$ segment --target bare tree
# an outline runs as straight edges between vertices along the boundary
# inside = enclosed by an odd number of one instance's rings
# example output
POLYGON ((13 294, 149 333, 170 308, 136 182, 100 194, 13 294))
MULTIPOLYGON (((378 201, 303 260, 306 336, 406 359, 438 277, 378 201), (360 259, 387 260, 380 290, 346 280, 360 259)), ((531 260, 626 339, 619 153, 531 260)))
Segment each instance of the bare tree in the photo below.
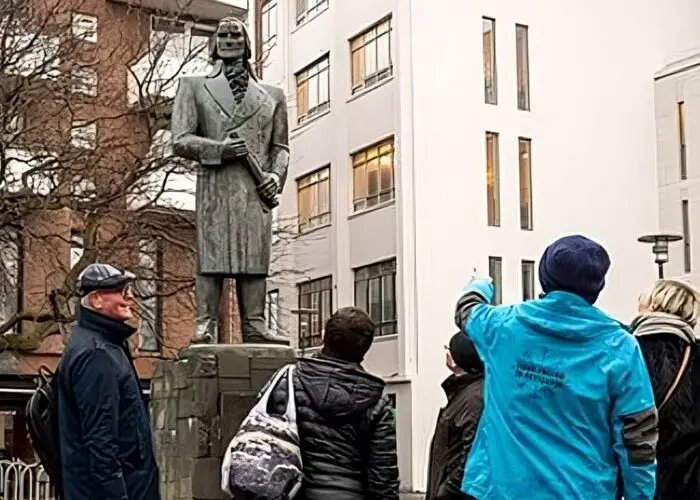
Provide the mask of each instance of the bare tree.
POLYGON ((0 255, 2 259, 0 295, 0 332, 5 348, 34 349, 48 336, 66 332, 66 327, 74 318, 73 300, 77 278, 88 264, 98 261, 119 263, 135 272, 147 295, 182 298, 190 309, 194 258, 194 219, 190 202, 193 186, 193 165, 173 157, 168 148, 169 106, 179 76, 206 68, 208 26, 194 21, 188 5, 175 12, 149 12, 124 5, 109 5, 109 15, 99 15, 99 25, 85 13, 83 0, 5 0, 0 3, 0 255), (154 272, 155 259, 143 256, 162 252, 178 257, 154 272), (13 291, 25 284, 19 296, 13 291))

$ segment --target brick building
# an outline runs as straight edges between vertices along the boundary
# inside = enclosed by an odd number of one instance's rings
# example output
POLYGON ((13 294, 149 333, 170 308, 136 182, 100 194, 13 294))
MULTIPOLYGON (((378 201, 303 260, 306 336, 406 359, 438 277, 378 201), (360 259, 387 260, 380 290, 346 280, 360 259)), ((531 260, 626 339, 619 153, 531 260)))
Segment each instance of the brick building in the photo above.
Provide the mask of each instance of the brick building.
MULTIPOLYGON (((0 185, 0 252, 3 278, 0 293, 0 411, 6 412, 0 419, 0 452, 15 458, 32 459, 24 431, 23 408, 36 383, 39 367, 54 369, 60 356, 74 303, 72 292, 76 277, 87 264, 96 260, 115 263, 137 273, 139 295, 138 332, 131 340, 138 372, 147 388, 155 359, 174 356, 188 341, 194 328, 193 279, 195 262, 193 205, 183 200, 191 189, 191 173, 184 167, 171 167, 167 152, 168 105, 178 76, 198 69, 206 57, 206 39, 216 21, 228 14, 243 16, 245 11, 226 2, 211 0, 176 1, 172 0, 11 0, 8 7, 0 6, 1 29, 11 42, 0 48, 0 107, 3 179, 0 185)), ((224 341, 233 339, 230 313, 224 327, 224 341)))

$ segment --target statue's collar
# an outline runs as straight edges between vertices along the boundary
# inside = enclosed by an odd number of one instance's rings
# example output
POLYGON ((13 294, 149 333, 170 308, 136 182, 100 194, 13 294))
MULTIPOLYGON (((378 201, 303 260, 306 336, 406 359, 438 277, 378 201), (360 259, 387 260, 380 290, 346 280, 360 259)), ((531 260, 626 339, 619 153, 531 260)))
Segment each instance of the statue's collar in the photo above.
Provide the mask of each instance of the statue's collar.
POLYGON ((207 78, 215 78, 221 74, 223 70, 224 64, 225 63, 221 60, 216 60, 211 70, 207 76, 207 78))

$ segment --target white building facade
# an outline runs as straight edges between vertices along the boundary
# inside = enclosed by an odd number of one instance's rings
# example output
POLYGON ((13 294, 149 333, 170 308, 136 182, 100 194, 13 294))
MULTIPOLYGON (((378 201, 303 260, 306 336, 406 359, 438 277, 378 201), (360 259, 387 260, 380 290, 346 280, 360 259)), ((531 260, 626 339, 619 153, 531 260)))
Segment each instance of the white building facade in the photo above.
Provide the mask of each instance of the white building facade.
POLYGON ((650 249, 635 242, 638 236, 659 229, 655 165, 657 157, 654 120, 654 74, 671 56, 688 47, 700 46, 700 4, 691 0, 645 0, 633 10, 598 0, 575 6, 570 2, 531 2, 435 0, 431 2, 404 0, 269 0, 255 8, 263 46, 263 81, 282 86, 288 95, 292 160, 277 219, 293 234, 269 285, 274 326, 297 338, 303 355, 313 352, 321 338, 323 321, 336 308, 353 304, 368 309, 379 327, 365 367, 384 378, 396 402, 402 489, 408 493, 425 491, 428 451, 435 418, 445 399, 439 384, 446 375, 443 347, 456 330, 452 319, 455 299, 474 273, 495 277, 502 302, 513 303, 538 294, 537 261, 547 243, 564 234, 585 233, 604 243, 614 261, 600 305, 624 321, 632 318, 637 296, 656 276, 650 249))

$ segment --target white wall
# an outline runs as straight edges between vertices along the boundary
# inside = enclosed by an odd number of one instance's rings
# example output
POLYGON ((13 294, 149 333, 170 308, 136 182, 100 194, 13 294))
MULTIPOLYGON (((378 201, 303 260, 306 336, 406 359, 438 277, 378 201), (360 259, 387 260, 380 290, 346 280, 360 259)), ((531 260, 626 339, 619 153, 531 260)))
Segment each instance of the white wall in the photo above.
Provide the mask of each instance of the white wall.
POLYGON ((418 298, 413 310, 411 290, 404 290, 405 332, 416 337, 402 341, 403 357, 412 388, 412 487, 423 491, 428 447, 436 412, 443 399, 436 387, 445 375, 442 346, 455 330, 452 320, 454 301, 475 267, 485 276, 489 254, 503 257, 503 296, 505 303, 520 300, 520 259, 537 259, 546 245, 560 235, 581 231, 601 241, 610 252, 614 264, 600 304, 624 321, 631 318, 638 293, 656 276, 650 249, 635 242, 639 235, 657 230, 653 75, 669 54, 700 43, 700 4, 690 0, 645 0, 631 8, 623 2, 592 0, 586 3, 434 0, 402 3, 398 15, 403 17, 399 51, 409 46, 398 62, 413 64, 409 73, 400 68, 400 106, 402 146, 402 195, 415 196, 415 222, 408 203, 399 202, 400 235, 415 232, 415 262, 410 244, 403 241, 400 262, 406 285, 414 280, 418 298), (500 132, 501 228, 488 228, 486 222, 484 131, 500 132), (519 230, 517 136, 532 138, 534 231, 519 230), (484 105, 481 16, 496 18, 499 106, 484 105), (515 23, 530 25, 531 112, 517 111, 515 73, 515 23), (413 113, 413 121, 402 119, 413 113))

